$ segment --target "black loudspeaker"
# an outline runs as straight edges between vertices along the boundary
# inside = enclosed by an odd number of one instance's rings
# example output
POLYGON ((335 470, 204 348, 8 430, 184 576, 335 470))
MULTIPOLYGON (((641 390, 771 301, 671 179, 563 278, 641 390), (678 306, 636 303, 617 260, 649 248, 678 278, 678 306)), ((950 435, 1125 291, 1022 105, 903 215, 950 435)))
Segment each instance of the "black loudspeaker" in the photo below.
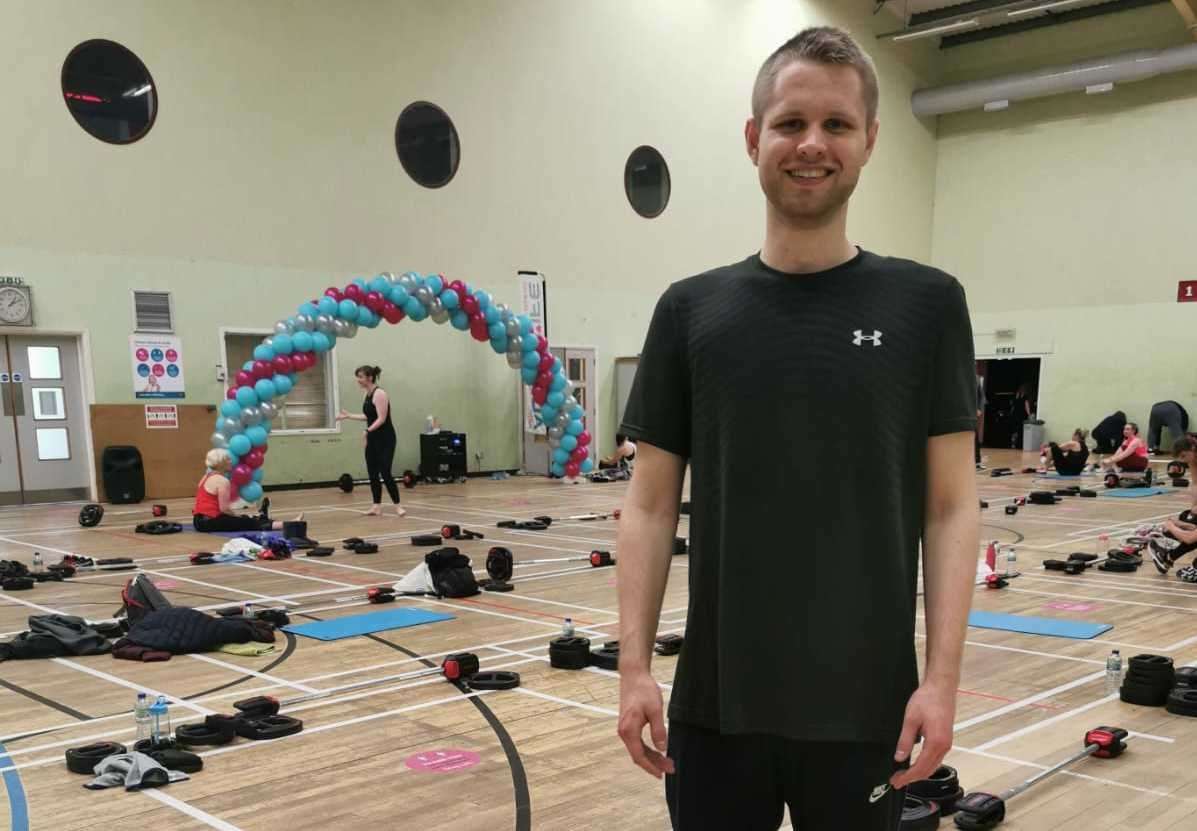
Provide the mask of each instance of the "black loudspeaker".
POLYGON ((103 484, 108 502, 115 504, 141 503, 145 495, 145 482, 142 458, 138 449, 134 446, 108 446, 103 449, 101 463, 103 484))
POLYGON ((467 471, 466 434, 442 431, 436 434, 420 434, 420 460, 419 471, 422 476, 430 479, 466 477, 467 471))

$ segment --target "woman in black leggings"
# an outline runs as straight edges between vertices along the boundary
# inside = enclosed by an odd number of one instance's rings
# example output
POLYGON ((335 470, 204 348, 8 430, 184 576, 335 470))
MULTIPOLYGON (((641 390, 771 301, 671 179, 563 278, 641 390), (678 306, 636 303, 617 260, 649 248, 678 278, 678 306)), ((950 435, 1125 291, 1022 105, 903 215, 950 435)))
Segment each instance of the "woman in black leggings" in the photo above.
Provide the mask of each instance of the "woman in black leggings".
POLYGON ((367 425, 363 440, 367 468, 374 505, 364 514, 372 516, 381 515, 381 495, 383 482, 396 509, 397 516, 402 517, 407 513, 399 504, 400 498, 397 485, 391 471, 397 440, 390 414, 389 400, 385 391, 377 386, 377 381, 382 372, 378 366, 360 366, 354 371, 357 384, 366 392, 362 415, 354 415, 342 409, 335 420, 364 420, 367 425))
MULTIPOLYGON (((193 527, 201 533, 282 530, 283 522, 270 519, 268 515, 269 499, 263 499, 259 516, 235 515, 231 513, 231 487, 229 479, 231 456, 226 449, 211 449, 206 456, 206 473, 198 483, 193 512, 193 527)), ((294 521, 302 521, 303 516, 301 512, 294 521)))
POLYGON ((1046 461, 1046 454, 1050 451, 1050 460, 1054 466, 1057 473, 1067 476, 1075 476, 1083 472, 1089 456, 1089 450, 1086 443, 1087 434, 1085 430, 1077 428, 1072 435, 1072 440, 1063 444, 1049 443, 1041 447, 1041 457, 1046 461))

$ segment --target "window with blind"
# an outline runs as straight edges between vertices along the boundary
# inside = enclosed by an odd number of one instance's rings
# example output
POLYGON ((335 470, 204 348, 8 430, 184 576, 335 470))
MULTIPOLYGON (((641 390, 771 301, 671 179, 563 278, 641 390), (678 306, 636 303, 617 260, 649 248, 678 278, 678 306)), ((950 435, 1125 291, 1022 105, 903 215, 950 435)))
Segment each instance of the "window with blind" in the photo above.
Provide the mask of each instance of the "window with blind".
MULTIPOLYGON (((274 431, 334 428, 332 387, 333 363, 330 352, 318 353, 318 363, 310 369, 296 374, 296 384, 286 398, 273 425, 274 431)), ((245 363, 252 361, 252 351, 269 333, 225 333, 224 338, 228 378, 232 379, 245 363)))

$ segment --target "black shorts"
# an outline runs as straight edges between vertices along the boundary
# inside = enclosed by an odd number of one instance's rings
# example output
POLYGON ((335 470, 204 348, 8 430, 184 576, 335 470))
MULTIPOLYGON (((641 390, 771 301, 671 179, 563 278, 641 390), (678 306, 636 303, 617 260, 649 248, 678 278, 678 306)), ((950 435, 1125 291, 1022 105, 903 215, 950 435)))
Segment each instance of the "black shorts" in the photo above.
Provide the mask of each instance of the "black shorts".
POLYGON ((891 774, 907 765, 894 762, 895 745, 795 741, 771 735, 722 735, 710 730, 673 721, 669 723, 668 756, 674 761, 676 773, 665 777, 666 796, 674 831, 704 831, 708 829, 736 829, 740 831, 772 831, 780 827, 787 805, 794 828, 800 831, 898 831, 904 794, 888 785, 891 774))

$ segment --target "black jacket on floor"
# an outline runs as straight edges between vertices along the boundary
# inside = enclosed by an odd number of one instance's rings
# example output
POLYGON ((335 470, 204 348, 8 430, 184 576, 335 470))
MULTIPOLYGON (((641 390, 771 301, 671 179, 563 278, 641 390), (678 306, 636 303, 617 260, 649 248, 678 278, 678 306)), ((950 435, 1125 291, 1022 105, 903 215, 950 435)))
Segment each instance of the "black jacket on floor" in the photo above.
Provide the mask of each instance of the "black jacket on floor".
MULTIPOLYGON (((111 645, 106 636, 93 625, 78 617, 53 614, 32 616, 28 619, 29 631, 19 634, 11 641, 0 644, 0 660, 42 658, 67 656, 105 654, 111 651, 111 645)), ((111 626, 107 634, 117 634, 111 626)))
POLYGON ((126 638, 117 643, 118 647, 131 644, 174 654, 196 653, 214 650, 224 644, 254 641, 274 643, 273 627, 261 621, 241 618, 218 618, 204 612, 184 607, 173 607, 150 612, 132 626, 126 638))

